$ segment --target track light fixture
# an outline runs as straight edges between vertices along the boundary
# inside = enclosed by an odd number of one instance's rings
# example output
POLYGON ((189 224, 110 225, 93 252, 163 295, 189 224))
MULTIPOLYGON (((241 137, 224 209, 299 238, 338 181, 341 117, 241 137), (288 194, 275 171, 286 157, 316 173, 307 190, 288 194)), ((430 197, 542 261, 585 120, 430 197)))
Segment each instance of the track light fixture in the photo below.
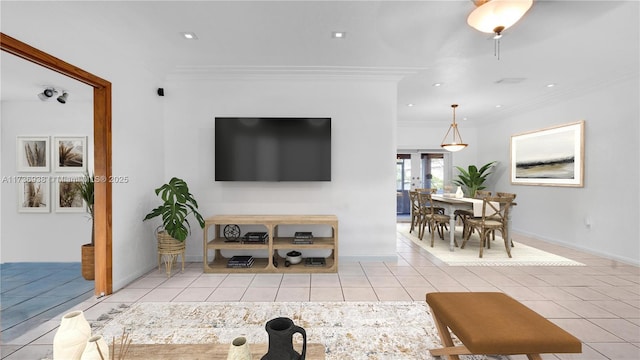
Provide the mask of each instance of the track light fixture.
MULTIPOLYGON (((50 99, 59 93, 59 91, 54 88, 50 87, 44 89, 42 93, 40 93, 37 95, 40 100, 45 101, 49 100, 50 99)), ((62 91, 62 94, 56 98, 59 103, 65 104, 67 100, 69 95, 67 91, 62 91)))
POLYGON ((58 97, 57 100, 60 103, 65 104, 67 100, 68 96, 68 94, 67 92, 63 92, 63 94, 58 97))

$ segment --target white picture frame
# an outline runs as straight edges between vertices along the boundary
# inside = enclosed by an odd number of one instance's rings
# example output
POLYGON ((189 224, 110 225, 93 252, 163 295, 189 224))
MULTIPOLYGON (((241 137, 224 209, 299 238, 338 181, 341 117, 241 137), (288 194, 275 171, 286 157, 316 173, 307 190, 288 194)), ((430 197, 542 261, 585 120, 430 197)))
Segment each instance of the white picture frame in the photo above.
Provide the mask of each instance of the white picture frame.
POLYGON ((53 143, 52 147, 54 170, 56 172, 82 172, 86 171, 87 165, 87 136, 55 136, 53 139, 53 143))
POLYGON ((56 213, 82 213, 86 212, 86 205, 77 186, 83 179, 83 175, 79 174, 73 175, 57 177, 55 182, 53 184, 54 192, 54 198, 52 199, 56 213))
POLYGON ((42 177, 34 176, 21 178, 25 181, 18 182, 18 212, 23 213, 49 213, 51 208, 50 201, 50 184, 47 180, 47 177, 42 177))
POLYGON ((16 140, 16 152, 17 158, 16 168, 18 172, 50 172, 50 159, 49 136, 18 136, 16 140))

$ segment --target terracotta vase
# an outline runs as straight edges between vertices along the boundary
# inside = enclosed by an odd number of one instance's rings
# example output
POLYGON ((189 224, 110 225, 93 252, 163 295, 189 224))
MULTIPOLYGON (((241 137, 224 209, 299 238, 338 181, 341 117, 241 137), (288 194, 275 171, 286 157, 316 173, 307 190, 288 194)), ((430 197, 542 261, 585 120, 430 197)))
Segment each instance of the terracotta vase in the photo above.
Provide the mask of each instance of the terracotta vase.
POLYGON ((229 352, 226 360, 252 360, 252 356, 249 347, 248 343, 245 337, 236 337, 232 342, 229 348, 229 352))
POLYGON ((291 319, 283 317, 279 317, 268 321, 265 327, 269 336, 268 353, 263 356, 260 360, 305 360, 306 354, 306 346, 307 344, 306 333, 304 329, 295 325, 291 319), (293 347, 293 335, 296 333, 300 333, 303 338, 303 344, 302 355, 296 352, 293 347))
POLYGON ((110 360, 109 353, 109 347, 102 335, 97 335, 89 338, 89 339, 83 353, 82 354, 80 360, 110 360))
POLYGON ((60 325, 53 339, 53 360, 78 360, 80 359, 89 339, 91 336, 91 330, 90 325, 85 318, 83 312, 78 310, 67 313, 62 317, 60 325))

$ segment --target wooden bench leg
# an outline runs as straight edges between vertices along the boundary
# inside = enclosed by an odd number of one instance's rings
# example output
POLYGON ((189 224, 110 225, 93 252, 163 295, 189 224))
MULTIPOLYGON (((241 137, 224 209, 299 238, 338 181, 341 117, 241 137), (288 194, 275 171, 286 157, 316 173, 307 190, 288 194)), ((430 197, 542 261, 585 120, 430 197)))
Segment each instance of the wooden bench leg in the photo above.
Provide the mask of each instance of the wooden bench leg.
POLYGON ((531 360, 542 360, 542 357, 538 354, 527 354, 528 359, 531 360))
POLYGON ((434 356, 446 356, 446 359, 451 360, 460 360, 459 355, 470 354, 469 350, 464 345, 460 346, 454 346, 453 340, 449 331, 448 327, 432 312, 432 316, 434 320, 436 326, 442 343, 444 347, 439 349, 434 349, 430 350, 430 354, 434 356))

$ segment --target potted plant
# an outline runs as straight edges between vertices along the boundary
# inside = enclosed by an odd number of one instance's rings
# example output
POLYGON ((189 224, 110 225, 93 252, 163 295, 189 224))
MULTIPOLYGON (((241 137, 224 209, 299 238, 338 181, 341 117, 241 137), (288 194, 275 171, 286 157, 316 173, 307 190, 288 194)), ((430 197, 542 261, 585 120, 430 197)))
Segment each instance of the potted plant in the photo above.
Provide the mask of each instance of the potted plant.
POLYGON ((459 172, 458 179, 454 180, 453 183, 466 189, 468 196, 472 198, 476 196, 476 191, 487 188, 483 185, 486 180, 487 176, 491 174, 489 171, 496 162, 495 160, 484 165, 479 169, 474 165, 469 165, 467 169, 457 166, 456 167, 459 172))
POLYGON ((190 224, 187 218, 192 213, 202 229, 205 224, 203 217, 197 210, 198 206, 197 202, 189 190, 187 183, 183 180, 174 176, 169 182, 156 189, 155 192, 164 203, 154 209, 144 217, 143 222, 161 215, 163 224, 156 230, 158 243, 159 267, 160 265, 160 257, 165 256, 165 262, 167 270, 167 275, 170 275, 172 265, 178 255, 182 255, 182 264, 184 270, 184 258, 185 246, 184 241, 191 231, 190 224))
POLYGON ((83 176, 82 180, 76 183, 77 190, 86 204, 86 209, 92 224, 91 237, 91 242, 86 244, 82 245, 81 250, 82 258, 81 265, 83 278, 87 280, 94 280, 95 267, 94 252, 95 229, 94 224, 94 175, 90 175, 88 171, 83 176))

